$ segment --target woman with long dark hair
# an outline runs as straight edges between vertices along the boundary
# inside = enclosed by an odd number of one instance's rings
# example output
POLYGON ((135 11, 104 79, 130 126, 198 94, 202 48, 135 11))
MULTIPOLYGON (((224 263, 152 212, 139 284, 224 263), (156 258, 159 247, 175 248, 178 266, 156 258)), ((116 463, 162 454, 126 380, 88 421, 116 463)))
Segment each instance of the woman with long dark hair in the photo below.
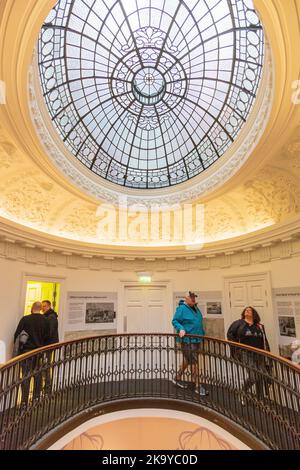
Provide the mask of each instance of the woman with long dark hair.
MULTIPOLYGON (((249 306, 242 311, 241 319, 232 323, 228 330, 227 335, 228 340, 247 345, 258 349, 270 351, 269 343, 267 339, 264 326, 257 311, 253 307, 249 306)), ((261 374, 266 370, 266 363, 264 357, 251 351, 233 349, 235 358, 240 360, 243 364, 247 366, 248 376, 243 386, 243 390, 246 394, 255 384, 256 390, 257 398, 261 399, 264 395, 264 381, 261 374), (255 372, 259 369, 260 373, 255 372)), ((245 400, 243 399, 241 404, 245 404, 245 400)))

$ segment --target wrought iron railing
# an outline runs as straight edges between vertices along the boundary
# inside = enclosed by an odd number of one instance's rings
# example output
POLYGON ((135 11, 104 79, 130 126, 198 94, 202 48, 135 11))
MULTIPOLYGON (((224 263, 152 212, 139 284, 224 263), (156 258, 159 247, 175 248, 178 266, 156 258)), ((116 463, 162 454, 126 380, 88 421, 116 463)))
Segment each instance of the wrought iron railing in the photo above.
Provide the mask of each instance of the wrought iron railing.
POLYGON ((121 335, 87 338, 48 347, 16 358, 0 368, 0 449, 32 449, 42 438, 62 424, 83 412, 113 401, 144 398, 176 400, 210 409, 237 424, 271 449, 300 449, 300 368, 285 360, 264 352, 229 342, 206 337, 189 337, 190 342, 200 341, 197 366, 195 360, 195 351, 185 350, 185 361, 194 362, 193 368, 188 367, 181 378, 181 382, 173 383, 183 361, 183 351, 175 335, 151 334, 140 335, 121 335), (202 395, 196 392, 202 387, 202 395))

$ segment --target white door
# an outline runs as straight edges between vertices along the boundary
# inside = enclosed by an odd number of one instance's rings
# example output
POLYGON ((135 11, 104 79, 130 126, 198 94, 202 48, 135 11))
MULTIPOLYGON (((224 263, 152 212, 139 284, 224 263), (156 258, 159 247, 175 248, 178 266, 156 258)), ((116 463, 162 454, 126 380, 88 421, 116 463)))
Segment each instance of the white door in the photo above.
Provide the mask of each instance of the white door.
POLYGON ((269 340, 272 345, 272 349, 275 353, 277 346, 274 334, 274 319, 271 304, 271 289, 267 274, 257 275, 257 276, 251 275, 243 277, 227 279, 225 281, 225 287, 228 309, 226 316, 226 327, 228 328, 231 323, 236 320, 241 318, 241 314, 245 307, 250 306, 254 307, 258 312, 266 328, 269 340))
POLYGON ((162 285, 162 286, 125 286, 124 307, 124 333, 165 333, 170 331, 168 312, 168 304, 167 287, 162 285))
POLYGON ((229 291, 230 313, 230 322, 232 322, 240 317, 240 315, 243 310, 248 304, 248 291, 246 282, 233 281, 229 283, 229 291))
POLYGON ((260 279, 245 281, 233 281, 229 282, 229 291, 230 313, 231 321, 233 321, 240 318, 240 316, 245 307, 250 306, 254 307, 258 312, 262 319, 264 315, 268 306, 268 301, 266 279, 258 278, 260 279))
MULTIPOLYGON (((169 286, 161 284, 144 286, 138 285, 125 285, 122 300, 122 318, 119 326, 123 328, 123 332, 129 334, 137 334, 141 335, 139 338, 132 336, 123 351, 121 361, 123 370, 128 370, 130 377, 141 380, 151 380, 159 378, 165 378, 165 375, 161 376, 161 372, 153 373, 154 364, 158 364, 158 370, 165 370, 168 363, 168 359, 172 360, 171 355, 164 346, 165 337, 156 336, 156 335, 143 336, 144 334, 159 333, 169 333, 172 329, 170 315, 171 298, 169 286)), ((127 341, 126 336, 123 341, 127 341)))
POLYGON ((144 302, 145 304, 144 295, 144 288, 138 287, 126 287, 125 290, 124 318, 124 333, 138 333, 143 332, 144 324, 144 302))
POLYGON ((32 282, 28 284, 27 289, 25 302, 25 306, 24 315, 30 315, 31 311, 32 304, 37 301, 40 301, 42 297, 42 286, 41 282, 33 283, 32 282))
POLYGON ((166 333, 169 329, 169 325, 167 325, 167 302, 166 287, 161 286, 153 287, 146 288, 146 293, 147 317, 147 332, 166 333))
POLYGON ((251 281, 247 282, 249 305, 253 306, 259 313, 259 314, 263 320, 265 318, 266 312, 268 306, 268 302, 267 289, 266 280, 264 279, 262 280, 260 279, 256 281, 251 281))
POLYGON ((242 282, 236 281, 231 281, 229 284, 229 296, 231 319, 233 321, 238 318, 245 307, 249 306, 253 306, 259 313, 262 319, 268 305, 267 288, 265 279, 255 279, 257 280, 243 281, 242 282))

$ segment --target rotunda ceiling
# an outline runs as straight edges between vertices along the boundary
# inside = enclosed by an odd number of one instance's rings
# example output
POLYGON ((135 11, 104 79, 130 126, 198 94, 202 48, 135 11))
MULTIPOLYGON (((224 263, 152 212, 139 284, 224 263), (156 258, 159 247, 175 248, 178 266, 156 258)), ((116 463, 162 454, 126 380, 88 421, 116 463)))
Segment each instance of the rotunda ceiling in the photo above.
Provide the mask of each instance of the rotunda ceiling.
POLYGON ((223 156, 237 138, 248 119, 257 95, 262 75, 264 56, 264 32, 251 0, 218 1, 192 0, 154 1, 59 0, 44 21, 38 43, 38 66, 43 95, 52 122, 68 150, 78 160, 96 175, 123 187, 139 189, 154 189, 174 186, 193 178, 206 170, 223 156))
MULTIPOLYGON (((300 41, 296 0, 279 3, 275 0, 256 0, 255 5, 265 31, 266 38, 264 67, 260 88, 246 123, 224 155, 203 172, 182 183, 156 189, 134 188, 106 180, 83 165, 64 144, 51 120, 45 101, 39 99, 37 83, 41 91, 36 63, 31 69, 30 97, 28 101, 28 71, 32 62, 32 54, 46 17, 56 4, 55 0, 28 0, 21 13, 15 4, 10 8, 1 6, 0 39, 1 44, 0 79, 6 84, 6 99, 0 106, 0 224, 9 228, 0 231, 0 237, 11 229, 16 239, 17 224, 23 225, 22 233, 28 229, 28 238, 38 238, 37 246, 42 246, 42 237, 63 244, 67 238, 69 248, 74 241, 83 249, 90 243, 104 249, 122 247, 135 248, 143 255, 148 251, 168 252, 168 245, 181 253, 186 245, 186 239, 178 240, 171 229, 168 243, 142 239, 146 226, 151 236, 151 227, 147 224, 148 216, 141 215, 136 204, 125 215, 116 204, 120 195, 128 195, 129 204, 138 203, 149 209, 148 203, 153 198, 161 204, 190 201, 194 211, 199 203, 204 203, 203 237, 202 241, 211 245, 224 243, 229 251, 229 242, 236 243, 237 237, 252 237, 263 228, 265 241, 267 228, 276 228, 276 233, 287 232, 287 224, 293 220, 293 228, 300 213, 300 151, 300 106, 296 105, 298 97, 299 57, 295 53, 295 45, 300 41), (115 215, 117 238, 99 238, 99 224, 106 216, 112 220, 115 215), (126 236, 119 230, 120 222, 126 220, 126 236), (135 239, 133 227, 137 228, 135 239), (107 201, 114 204, 104 206, 107 201)), ((156 108, 167 95, 167 84, 162 72, 149 64, 133 73, 129 92, 139 106, 156 108)), ((218 38, 218 44, 223 50, 223 44, 218 38)), ((160 221, 167 215, 161 212, 160 221)), ((116 107, 121 106, 115 97, 116 107)), ((224 16, 220 16, 220 25, 224 16)))

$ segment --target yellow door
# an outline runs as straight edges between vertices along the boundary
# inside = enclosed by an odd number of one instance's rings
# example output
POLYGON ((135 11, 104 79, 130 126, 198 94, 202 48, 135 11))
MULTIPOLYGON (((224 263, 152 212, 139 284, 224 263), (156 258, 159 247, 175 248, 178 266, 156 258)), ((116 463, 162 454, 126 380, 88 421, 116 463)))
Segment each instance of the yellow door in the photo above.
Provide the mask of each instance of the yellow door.
POLYGON ((60 284, 56 283, 52 283, 35 281, 28 281, 27 284, 26 297, 25 302, 24 315, 29 315, 31 312, 31 307, 34 302, 39 301, 41 302, 45 300, 49 300, 52 304, 52 308, 58 313, 59 306, 60 288, 60 284))
POLYGON ((24 315, 29 315, 31 312, 31 307, 34 302, 39 300, 41 299, 42 291, 42 283, 29 281, 27 284, 27 290, 26 295, 25 306, 24 315))

